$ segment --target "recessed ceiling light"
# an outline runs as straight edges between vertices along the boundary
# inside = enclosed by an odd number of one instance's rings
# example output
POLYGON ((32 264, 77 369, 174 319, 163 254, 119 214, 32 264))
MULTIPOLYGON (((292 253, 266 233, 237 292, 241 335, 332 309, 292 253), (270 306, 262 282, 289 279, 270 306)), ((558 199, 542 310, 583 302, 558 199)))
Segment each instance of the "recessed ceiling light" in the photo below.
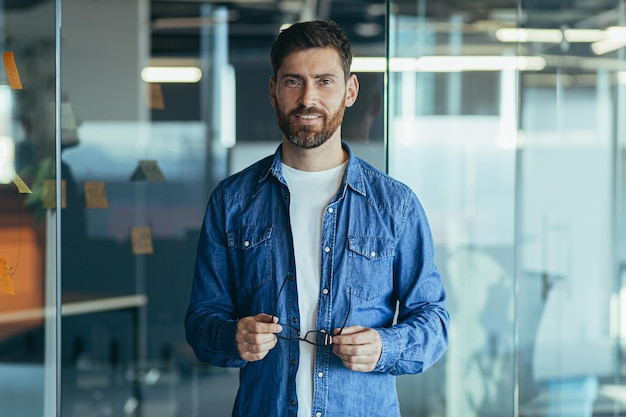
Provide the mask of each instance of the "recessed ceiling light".
POLYGON ((146 67, 142 70, 141 75, 142 79, 146 82, 153 83, 194 83, 199 81, 202 77, 202 71, 196 67, 146 67))
POLYGON ((382 32, 382 26, 378 23, 371 22, 369 23, 359 23, 355 25, 354 30, 356 34, 362 37, 374 37, 380 35, 382 32))

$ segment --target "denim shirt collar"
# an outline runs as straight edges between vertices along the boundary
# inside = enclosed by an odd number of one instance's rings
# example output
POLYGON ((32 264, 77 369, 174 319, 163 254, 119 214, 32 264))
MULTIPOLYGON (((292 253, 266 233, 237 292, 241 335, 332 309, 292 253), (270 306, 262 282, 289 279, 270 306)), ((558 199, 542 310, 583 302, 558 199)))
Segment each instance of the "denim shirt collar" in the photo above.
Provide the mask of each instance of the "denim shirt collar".
MULTIPOLYGON (((356 192, 366 197, 366 192, 365 181, 360 162, 356 157, 349 146, 344 142, 342 142, 342 148, 348 155, 348 163, 344 172, 340 188, 339 198, 343 198, 347 185, 356 192)), ((259 186, 269 179, 270 174, 283 184, 286 185, 282 170, 282 144, 278 146, 273 158, 267 158, 267 164, 261 168, 258 182, 259 186)))

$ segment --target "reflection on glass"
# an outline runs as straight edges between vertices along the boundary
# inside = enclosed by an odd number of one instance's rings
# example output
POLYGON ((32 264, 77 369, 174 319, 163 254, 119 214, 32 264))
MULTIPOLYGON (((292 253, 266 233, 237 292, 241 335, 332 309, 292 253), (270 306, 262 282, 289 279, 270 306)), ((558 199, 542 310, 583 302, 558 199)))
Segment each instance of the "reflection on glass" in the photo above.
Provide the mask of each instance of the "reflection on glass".
POLYGON ((57 282, 56 266, 57 234, 55 199, 57 187, 55 164, 55 123, 54 82, 56 77, 54 48, 55 40, 55 24, 54 1, 41 1, 35 6, 24 9, 16 2, 0 2, 0 50, 3 56, 0 80, 0 415, 15 416, 55 416, 58 405, 56 394, 58 323, 55 294, 57 282), (52 204, 44 204, 46 195, 52 195, 52 204))
POLYGON ((621 113, 624 102, 610 98, 620 93, 618 70, 623 66, 623 54, 598 57, 600 41, 610 39, 616 48, 617 21, 598 22, 590 18, 579 28, 565 17, 578 11, 575 6, 555 11, 549 19, 542 4, 525 5, 519 10, 489 10, 487 20, 463 13, 463 19, 451 9, 438 14, 428 7, 436 2, 420 2, 414 10, 395 13, 391 16, 390 61, 437 56, 446 60, 473 61, 473 67, 458 66, 449 73, 439 73, 440 67, 431 67, 430 73, 417 66, 389 76, 389 166, 392 174, 404 179, 420 196, 431 219, 438 255, 448 281, 452 322, 450 348, 440 371, 426 374, 426 381, 411 380, 402 386, 408 396, 417 386, 424 395, 423 401, 405 409, 412 416, 426 411, 449 416, 516 415, 553 415, 584 416, 623 409, 624 405, 616 396, 619 371, 616 352, 618 340, 610 332, 614 318, 609 301, 615 298, 616 271, 624 258, 611 250, 612 241, 623 247, 622 234, 615 240, 615 228, 623 224, 623 189, 617 189, 617 208, 612 183, 624 184, 615 174, 612 161, 617 159, 617 173, 621 172, 623 140, 623 123, 612 115, 621 113), (478 56, 511 59, 527 56, 544 64, 538 67, 478 68, 478 56), (525 16, 524 27, 519 27, 519 16, 525 16))

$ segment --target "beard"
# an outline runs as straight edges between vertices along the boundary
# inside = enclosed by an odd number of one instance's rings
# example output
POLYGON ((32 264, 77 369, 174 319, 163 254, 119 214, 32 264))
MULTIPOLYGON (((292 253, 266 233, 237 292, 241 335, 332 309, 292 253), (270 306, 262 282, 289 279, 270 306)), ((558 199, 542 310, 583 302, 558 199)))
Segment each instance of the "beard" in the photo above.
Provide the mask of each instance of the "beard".
POLYGON ((289 142, 300 148, 307 149, 317 148, 329 140, 342 123, 345 107, 342 106, 334 112, 328 115, 316 108, 306 108, 302 106, 288 113, 285 112, 277 102, 276 107, 276 113, 279 127, 289 142), (321 127, 313 126, 300 125, 293 121, 293 115, 301 115, 311 114, 322 114, 323 122, 321 127))

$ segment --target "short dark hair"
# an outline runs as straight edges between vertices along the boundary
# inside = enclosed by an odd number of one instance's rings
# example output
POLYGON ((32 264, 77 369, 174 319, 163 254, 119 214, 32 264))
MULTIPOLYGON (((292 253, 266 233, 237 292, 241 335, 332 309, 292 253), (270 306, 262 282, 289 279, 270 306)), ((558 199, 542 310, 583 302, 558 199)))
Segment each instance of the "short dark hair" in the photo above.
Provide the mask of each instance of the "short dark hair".
POLYGON ((276 38, 271 49, 271 60, 274 72, 274 77, 276 77, 279 69, 285 57, 291 53, 312 48, 331 48, 337 51, 340 56, 346 81, 349 77, 352 60, 352 54, 351 45, 346 33, 338 24, 333 21, 318 20, 314 21, 296 23, 281 31, 276 38))

